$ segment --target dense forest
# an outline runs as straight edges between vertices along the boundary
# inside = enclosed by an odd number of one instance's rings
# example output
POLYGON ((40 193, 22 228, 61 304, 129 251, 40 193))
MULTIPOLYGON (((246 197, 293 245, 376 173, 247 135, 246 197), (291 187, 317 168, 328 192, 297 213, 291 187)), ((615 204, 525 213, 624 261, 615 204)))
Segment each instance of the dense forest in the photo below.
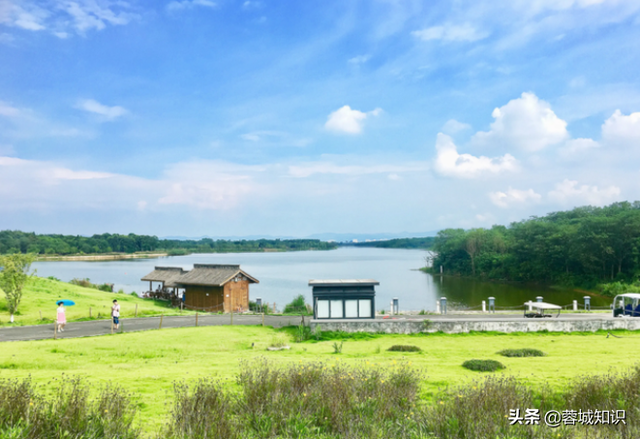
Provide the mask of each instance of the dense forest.
POLYGON ((160 239, 156 236, 138 235, 102 234, 89 237, 51 234, 47 235, 41 235, 16 231, 0 231, 0 254, 17 253, 36 253, 42 255, 64 255, 85 254, 151 252, 168 252, 172 254, 201 253, 246 252, 275 251, 326 250, 337 248, 336 244, 311 239, 275 240, 262 239, 258 240, 242 240, 238 241, 216 240, 206 238, 198 240, 188 240, 160 239))
POLYGON ((490 229, 479 228, 470 230, 448 229, 440 231, 434 241, 433 271, 438 273, 442 265, 445 274, 463 275, 498 280, 536 282, 588 287, 609 282, 636 282, 640 274, 640 201, 615 203, 605 207, 581 207, 568 211, 550 213, 543 217, 534 217, 506 226, 494 226, 490 229))
POLYGON ((360 247, 391 248, 402 249, 430 249, 433 245, 435 237, 423 237, 419 238, 402 238, 385 240, 344 244, 342 245, 350 245, 360 247))

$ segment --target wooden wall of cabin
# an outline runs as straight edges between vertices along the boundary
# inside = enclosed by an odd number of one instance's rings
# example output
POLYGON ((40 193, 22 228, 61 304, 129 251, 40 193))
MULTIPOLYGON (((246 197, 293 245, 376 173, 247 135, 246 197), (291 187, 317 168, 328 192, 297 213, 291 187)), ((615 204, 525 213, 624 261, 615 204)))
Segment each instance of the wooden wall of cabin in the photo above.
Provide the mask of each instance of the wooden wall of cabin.
POLYGON ((229 312, 232 308, 234 312, 238 312, 240 309, 246 311, 249 307, 249 280, 240 280, 235 283, 233 280, 224 285, 225 312, 229 312))
POLYGON ((226 307, 224 305, 224 297, 225 293, 223 287, 199 286, 187 286, 185 294, 185 307, 193 309, 198 309, 216 312, 221 311, 226 311, 226 307))

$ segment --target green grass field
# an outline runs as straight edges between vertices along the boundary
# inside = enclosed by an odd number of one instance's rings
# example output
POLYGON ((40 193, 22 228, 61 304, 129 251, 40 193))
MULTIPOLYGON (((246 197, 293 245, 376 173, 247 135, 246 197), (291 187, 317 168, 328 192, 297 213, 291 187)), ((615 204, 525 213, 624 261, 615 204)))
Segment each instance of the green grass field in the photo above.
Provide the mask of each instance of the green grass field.
POLYGON ((270 352, 265 349, 277 338, 289 337, 288 333, 270 328, 237 326, 171 329, 88 338, 3 343, 0 364, 0 378, 31 377, 35 382, 44 384, 68 376, 81 376, 96 384, 111 381, 139 394, 140 420, 147 432, 156 431, 171 399, 172 383, 177 380, 191 380, 206 376, 217 376, 232 386, 241 361, 263 357, 283 364, 316 361, 356 363, 363 362, 384 367, 392 366, 396 362, 407 361, 423 370, 426 376, 423 388, 423 398, 433 399, 438 392, 448 386, 463 384, 486 374, 465 370, 461 364, 468 359, 495 359, 504 364, 507 369, 493 373, 513 375, 534 387, 546 383, 559 392, 576 376, 598 374, 613 370, 625 370, 637 362, 640 335, 632 332, 615 332, 620 338, 608 337, 604 334, 524 334, 418 335, 412 336, 384 335, 366 340, 346 340, 341 355, 333 354, 332 341, 290 343, 291 350, 270 352), (510 348, 537 348, 547 354, 543 357, 508 358, 498 355, 498 351, 510 348), (422 352, 386 352, 387 347, 398 344, 419 346, 422 352))
POLYGON ((9 326, 32 325, 52 322, 56 316, 56 300, 65 299, 73 300, 77 305, 66 308, 67 321, 71 321, 80 319, 89 320, 91 307, 91 318, 109 318, 113 299, 117 299, 121 307, 121 316, 125 318, 134 316, 136 305, 138 305, 138 316, 163 315, 177 314, 177 310, 166 307, 164 303, 140 298, 131 295, 110 293, 54 280, 36 277, 32 277, 24 287, 22 300, 18 309, 18 313, 14 316, 15 323, 12 325, 8 322, 10 317, 4 293, 0 289, 0 326, 9 326), (42 312, 42 320, 39 316, 42 312))

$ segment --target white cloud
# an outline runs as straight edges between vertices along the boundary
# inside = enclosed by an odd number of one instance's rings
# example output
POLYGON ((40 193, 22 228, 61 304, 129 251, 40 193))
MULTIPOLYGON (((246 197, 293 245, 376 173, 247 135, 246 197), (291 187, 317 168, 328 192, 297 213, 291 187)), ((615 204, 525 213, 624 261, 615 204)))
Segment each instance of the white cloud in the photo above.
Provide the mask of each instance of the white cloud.
POLYGON ((442 132, 446 134, 453 135, 459 132, 467 130, 471 128, 471 125, 464 123, 458 121, 454 119, 450 119, 445 123, 441 129, 442 132))
POLYGON ((328 119, 325 124, 325 128, 331 131, 353 134, 358 134, 362 132, 363 124, 366 119, 370 116, 378 116, 383 111, 379 108, 377 108, 372 111, 366 113, 352 109, 350 106, 346 105, 331 113, 328 117, 328 119))
POLYGON ((10 105, 2 102, 1 100, 0 102, 0 116, 11 117, 16 117, 20 115, 21 111, 17 108, 10 105))
POLYGON ((102 30, 108 25, 125 25, 137 16, 129 12, 129 4, 124 1, 113 2, 97 0, 84 0, 49 2, 36 2, 32 0, 26 0, 18 2, 14 0, 2 0, 0 4, 0 22, 27 30, 34 31, 50 30, 54 35, 65 39, 68 35, 67 28, 74 28, 80 35, 91 29, 102 30))
POLYGON ((198 6, 214 8, 218 5, 214 2, 209 0, 184 0, 182 1, 172 1, 167 4, 166 8, 170 11, 177 11, 185 9, 191 9, 198 6))
POLYGON ((483 145, 500 146, 510 149, 516 148, 531 152, 539 151, 549 146, 557 144, 568 138, 569 134, 566 129, 567 122, 557 117, 547 102, 538 99, 535 94, 525 92, 518 98, 510 101, 502 107, 494 109, 492 115, 495 120, 491 125, 490 131, 477 133, 473 136, 472 143, 483 145))
POLYGON ((252 10, 261 8, 264 4, 260 1, 245 1, 241 7, 245 10, 252 10))
POLYGON ((349 59, 348 63, 356 65, 364 64, 365 63, 370 59, 370 55, 360 55, 349 59))
POLYGON ((559 154, 564 158, 573 160, 583 158, 584 154, 594 150, 600 147, 600 144, 592 139, 588 138, 569 139, 559 150, 559 154))
POLYGON ((297 138, 286 132, 280 131, 272 131, 265 130, 261 131, 250 132, 240 135, 240 138, 246 141, 253 142, 259 142, 263 145, 272 146, 285 146, 302 147, 306 146, 312 142, 312 140, 308 138, 297 138))
POLYGON ((483 39, 487 37, 489 33, 480 31, 469 24, 455 25, 449 24, 442 26, 435 26, 412 32, 412 35, 424 41, 439 40, 451 42, 463 42, 461 41, 471 42, 483 39))
MULTIPOLYGON (((116 12, 107 6, 102 6, 96 1, 87 1, 79 2, 68 1, 62 3, 61 9, 65 10, 73 19, 73 25, 78 32, 83 33, 90 29, 101 30, 105 28, 108 24, 115 25, 124 25, 130 22, 135 17, 131 14, 126 12, 116 12)), ((127 4, 124 2, 118 2, 119 5, 127 4)))
POLYGON ((503 192, 499 191, 491 192, 489 196, 493 204, 503 208, 507 208, 516 205, 524 205, 530 202, 535 203, 539 202, 541 199, 541 195, 537 193, 532 189, 524 190, 518 190, 510 187, 507 191, 503 192))
POLYGON ((560 204, 569 205, 577 205, 585 202, 592 205, 604 205, 615 201, 619 198, 621 191, 617 186, 612 185, 606 188, 600 189, 596 186, 583 185, 579 186, 577 181, 566 179, 560 183, 556 184, 555 189, 547 193, 550 199, 560 204))
POLYGON ((420 164, 380 165, 340 165, 330 162, 312 162, 289 166, 289 175, 298 178, 303 178, 318 174, 334 174, 350 176, 355 176, 371 174, 390 174, 389 179, 394 180, 400 177, 396 174, 407 172, 425 171, 429 167, 425 164, 420 164))
POLYGON ((102 104, 92 99, 85 99, 87 100, 82 100, 78 103, 77 108, 84 110, 91 113, 97 114, 104 117, 108 120, 113 120, 117 118, 127 114, 128 110, 120 106, 114 106, 110 107, 102 104))
POLYGON ((514 171, 518 169, 518 163, 516 159, 509 154, 495 158, 490 158, 482 156, 478 157, 468 154, 458 154, 456 145, 450 137, 440 132, 437 137, 436 145, 437 155, 435 161, 434 168, 440 175, 462 178, 475 178, 483 175, 514 171))
POLYGON ((633 146, 640 147, 640 112, 631 113, 627 116, 622 114, 620 110, 616 110, 612 116, 606 120, 602 126, 602 136, 604 142, 612 146, 620 145, 625 146, 633 146))

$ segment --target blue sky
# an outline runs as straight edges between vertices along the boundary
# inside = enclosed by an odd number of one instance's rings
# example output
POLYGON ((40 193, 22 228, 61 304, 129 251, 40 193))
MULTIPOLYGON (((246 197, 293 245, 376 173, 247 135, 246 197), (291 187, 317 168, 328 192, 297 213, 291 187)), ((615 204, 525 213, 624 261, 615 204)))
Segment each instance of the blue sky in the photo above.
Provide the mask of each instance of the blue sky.
POLYGON ((640 199, 640 1, 592 0, 476 1, 233 1, 229 0, 119 1, 86 0, 66 1, 0 0, 0 228, 51 233, 89 234, 107 232, 194 236, 268 235, 305 236, 321 232, 418 233, 449 227, 485 227, 579 206, 640 199))

